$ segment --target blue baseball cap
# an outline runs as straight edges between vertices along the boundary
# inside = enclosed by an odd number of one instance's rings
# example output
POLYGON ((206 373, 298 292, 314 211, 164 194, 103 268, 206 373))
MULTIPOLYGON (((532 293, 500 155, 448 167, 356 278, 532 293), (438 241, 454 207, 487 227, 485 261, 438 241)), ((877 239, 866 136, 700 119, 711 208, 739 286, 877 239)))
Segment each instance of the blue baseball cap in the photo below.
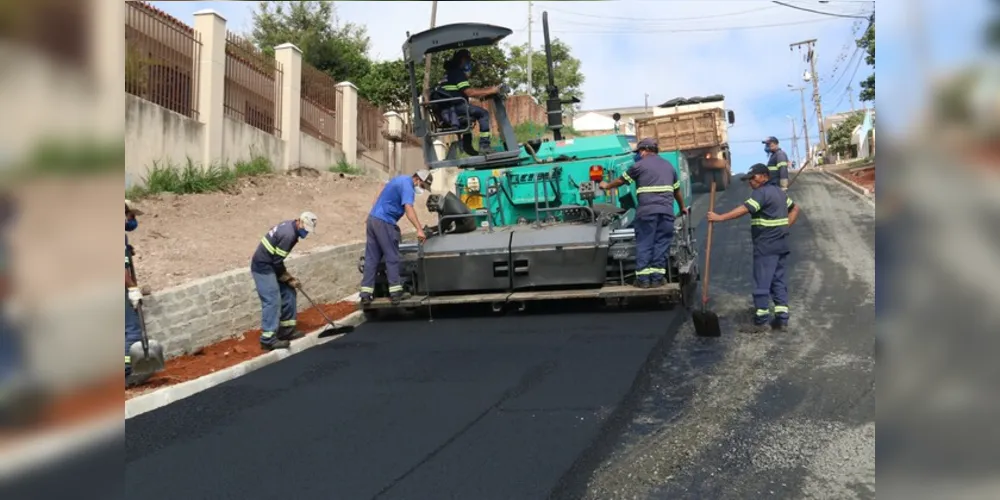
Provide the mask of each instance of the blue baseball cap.
POLYGON ((638 142, 633 152, 637 152, 642 149, 649 149, 658 150, 658 142, 653 138, 644 138, 638 142))
POLYGON ((751 178, 752 176, 760 174, 770 176, 770 172, 767 166, 761 163, 758 163, 751 166, 749 171, 741 177, 741 180, 745 181, 751 178))
POLYGON ((770 143, 779 144, 779 140, 775 137, 773 136, 769 136, 764 141, 763 139, 762 144, 768 144, 770 143))

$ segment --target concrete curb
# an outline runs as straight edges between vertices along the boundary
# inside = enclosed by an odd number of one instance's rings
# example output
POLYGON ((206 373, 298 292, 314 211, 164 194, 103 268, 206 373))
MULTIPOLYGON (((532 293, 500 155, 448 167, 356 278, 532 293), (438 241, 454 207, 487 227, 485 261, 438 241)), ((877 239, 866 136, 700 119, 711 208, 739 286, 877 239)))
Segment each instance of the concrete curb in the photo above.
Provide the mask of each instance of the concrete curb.
MULTIPOLYGON (((146 393, 125 401, 125 420, 159 408, 201 392, 311 348, 338 339, 344 335, 338 335, 320 339, 317 335, 325 328, 321 328, 293 342, 288 350, 272 351, 228 368, 185 382, 146 393)), ((339 324, 357 326, 364 322, 364 315, 362 311, 356 311, 336 322, 339 324)))
POLYGON ((124 431, 124 422, 116 415, 112 414, 103 417, 92 419, 67 427, 56 429, 12 443, 0 453, 0 482, 9 480, 30 470, 49 464, 74 452, 88 449, 99 443, 112 441, 124 431))
POLYGON ((822 171, 827 175, 832 177, 839 182, 843 184, 853 191, 864 196, 871 196, 871 191, 868 189, 838 174, 830 172, 822 171))

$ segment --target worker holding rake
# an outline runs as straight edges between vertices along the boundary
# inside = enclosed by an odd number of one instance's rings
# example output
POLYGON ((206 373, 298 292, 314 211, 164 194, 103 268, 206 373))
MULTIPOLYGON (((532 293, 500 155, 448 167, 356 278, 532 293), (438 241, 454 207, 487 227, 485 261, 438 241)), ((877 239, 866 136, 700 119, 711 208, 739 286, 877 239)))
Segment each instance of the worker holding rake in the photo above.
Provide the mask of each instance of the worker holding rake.
POLYGON ((753 273, 754 289, 753 293, 754 307, 752 333, 762 333, 770 322, 774 329, 783 330, 787 328, 790 314, 789 310, 786 277, 786 264, 789 253, 789 228, 798 218, 799 208, 780 187, 769 182, 770 171, 767 165, 759 163, 752 166, 749 172, 741 179, 748 180, 753 190, 749 199, 736 208, 724 214, 708 212, 707 220, 711 222, 721 222, 739 218, 751 214, 751 236, 753 243, 753 273), (774 304, 774 317, 772 321, 770 306, 772 299, 774 304))

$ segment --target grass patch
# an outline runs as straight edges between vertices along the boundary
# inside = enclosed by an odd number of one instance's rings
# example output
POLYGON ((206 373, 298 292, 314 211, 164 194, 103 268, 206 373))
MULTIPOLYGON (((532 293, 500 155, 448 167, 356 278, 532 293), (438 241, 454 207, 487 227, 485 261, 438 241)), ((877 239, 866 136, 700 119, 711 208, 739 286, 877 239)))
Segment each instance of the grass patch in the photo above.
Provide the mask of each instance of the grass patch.
POLYGON ((337 164, 330 167, 328 171, 335 173, 339 173, 351 175, 363 175, 365 172, 363 168, 357 166, 350 163, 343 159, 341 159, 337 164))
POLYGON ((273 172, 273 166, 266 157, 256 156, 250 160, 236 162, 232 168, 220 165, 214 165, 204 168, 194 162, 189 158, 183 167, 155 162, 148 171, 142 186, 134 186, 126 191, 127 197, 137 199, 147 196, 166 192, 183 195, 224 191, 233 187, 239 178, 264 175, 273 172))

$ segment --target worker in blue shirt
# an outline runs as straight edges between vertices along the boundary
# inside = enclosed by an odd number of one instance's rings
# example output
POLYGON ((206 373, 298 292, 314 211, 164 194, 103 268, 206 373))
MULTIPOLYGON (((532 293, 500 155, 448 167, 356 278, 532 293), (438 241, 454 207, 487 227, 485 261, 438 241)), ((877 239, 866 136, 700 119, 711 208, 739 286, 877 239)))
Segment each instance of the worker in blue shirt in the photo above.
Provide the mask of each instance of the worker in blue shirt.
POLYGON ((416 229, 418 241, 423 242, 426 237, 413 205, 416 194, 421 194, 432 187, 433 178, 429 170, 424 169, 418 171, 411 176, 405 175, 396 176, 383 186, 374 203, 366 222, 366 242, 364 260, 363 277, 359 295, 363 304, 368 304, 373 300, 376 274, 379 263, 384 260, 391 302, 396 305, 403 299, 404 292, 401 282, 399 266, 399 246, 401 238, 401 231, 397 223, 405 215, 416 229))
POLYGON ((499 86, 487 88, 472 88, 468 80, 473 70, 473 62, 469 50, 462 49, 457 51, 445 65, 446 72, 444 83, 441 87, 443 91, 452 97, 462 97, 464 101, 449 108, 448 112, 452 117, 453 127, 458 127, 457 120, 467 114, 473 120, 477 120, 479 127, 479 152, 486 155, 491 149, 491 129, 489 113, 483 108, 469 103, 469 98, 484 98, 499 93, 499 86))
POLYGON ((682 216, 689 212, 689 208, 685 206, 676 170, 670 162, 658 155, 658 144, 654 139, 646 138, 638 143, 636 149, 639 160, 620 177, 610 182, 602 181, 599 187, 604 190, 614 189, 626 184, 635 184, 638 203, 634 225, 636 242, 636 277, 635 286, 642 288, 659 287, 665 284, 666 268, 668 264, 668 254, 674 231, 674 199, 680 205, 682 216))
POLYGON ((712 212, 707 213, 707 219, 711 222, 721 222, 738 218, 747 214, 751 214, 751 236, 753 244, 753 276, 754 286, 753 297, 755 310, 753 314, 753 332, 763 332, 769 322, 773 328, 781 330, 787 328, 789 317, 788 295, 786 277, 786 262, 790 253, 789 230, 799 216, 799 207, 778 187, 768 182, 771 172, 768 166, 759 163, 752 166, 743 179, 748 180, 753 190, 750 197, 740 206, 722 215, 712 212), (772 300, 774 304, 774 316, 773 321, 769 307, 772 300))
POLYGON ((296 219, 284 221, 273 227, 262 237, 251 260, 250 269, 261 304, 262 312, 262 321, 260 343, 262 350, 284 349, 290 347, 290 341, 302 336, 296 329, 296 290, 299 286, 299 281, 289 274, 285 266, 284 262, 298 241, 315 232, 317 217, 311 212, 305 211, 296 219))
POLYGON ((786 153, 780 148, 778 139, 772 136, 761 142, 765 145, 765 151, 768 155, 767 167, 770 175, 768 181, 769 184, 779 186, 783 191, 787 191, 789 182, 788 173, 789 160, 786 153))

